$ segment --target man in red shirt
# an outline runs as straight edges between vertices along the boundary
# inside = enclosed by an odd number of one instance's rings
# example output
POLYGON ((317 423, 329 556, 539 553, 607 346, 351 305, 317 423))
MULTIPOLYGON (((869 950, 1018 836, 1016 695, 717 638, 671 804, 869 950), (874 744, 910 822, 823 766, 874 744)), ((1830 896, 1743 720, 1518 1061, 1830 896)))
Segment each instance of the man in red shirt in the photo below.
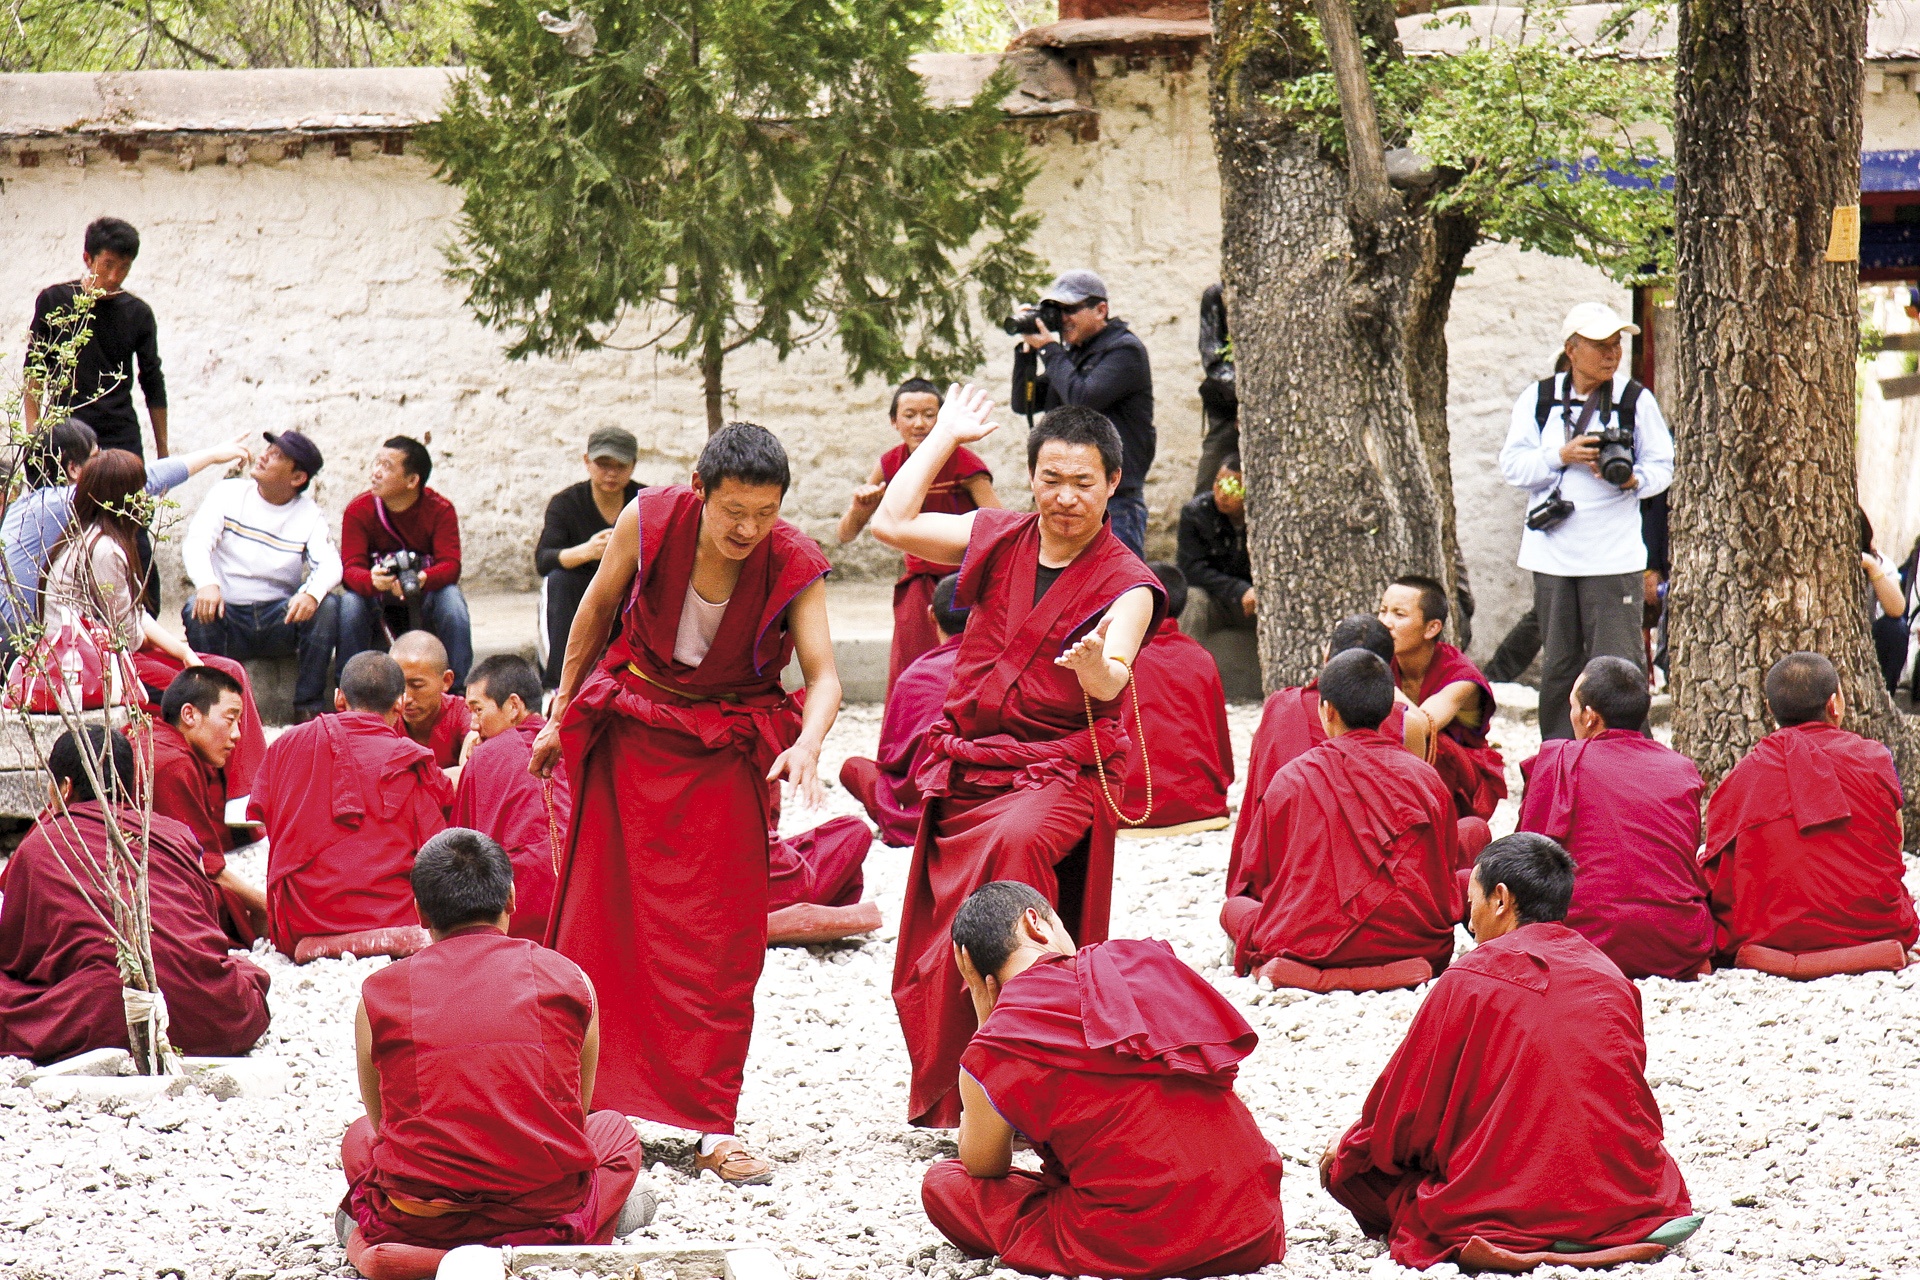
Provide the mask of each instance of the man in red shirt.
POLYGON ((433 633, 445 646, 453 676, 452 693, 462 694, 472 659, 471 629, 466 600, 460 591, 461 553, 458 517, 452 502, 426 485, 433 465, 425 445, 406 436, 388 439, 375 456, 367 491, 350 501, 343 516, 341 547, 345 593, 341 599, 338 665, 363 651, 387 649, 387 636, 420 629, 433 633), (417 592, 409 591, 417 573, 417 592))

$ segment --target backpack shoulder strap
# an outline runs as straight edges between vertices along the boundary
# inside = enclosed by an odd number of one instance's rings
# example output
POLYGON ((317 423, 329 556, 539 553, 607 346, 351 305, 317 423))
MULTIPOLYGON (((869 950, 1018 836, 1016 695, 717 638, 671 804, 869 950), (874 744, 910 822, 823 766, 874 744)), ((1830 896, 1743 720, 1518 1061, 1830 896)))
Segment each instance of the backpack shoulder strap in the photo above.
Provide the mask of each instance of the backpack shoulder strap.
POLYGON ((1616 408, 1619 422, 1624 429, 1631 432, 1635 429, 1635 420, 1637 401, 1644 388, 1638 380, 1630 379, 1624 388, 1616 408))
POLYGON ((1544 429, 1555 401, 1555 388, 1557 374, 1541 380, 1538 384, 1535 411, 1535 420, 1538 428, 1544 429))

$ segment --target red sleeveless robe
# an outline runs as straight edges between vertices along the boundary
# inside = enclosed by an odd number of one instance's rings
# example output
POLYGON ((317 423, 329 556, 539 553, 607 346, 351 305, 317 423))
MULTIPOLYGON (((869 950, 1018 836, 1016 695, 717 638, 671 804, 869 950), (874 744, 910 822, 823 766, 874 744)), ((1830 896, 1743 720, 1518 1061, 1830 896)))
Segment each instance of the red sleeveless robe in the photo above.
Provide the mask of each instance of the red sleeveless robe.
MULTIPOLYGON (((1146 765, 1151 767, 1154 805, 1146 826, 1159 828, 1224 817, 1228 811, 1227 790, 1233 780, 1234 768, 1224 691, 1216 662, 1203 646, 1180 631, 1177 618, 1162 621, 1152 645, 1143 650, 1136 665, 1146 765)), ((1148 796, 1141 749, 1131 756, 1122 808, 1135 818, 1145 810, 1148 796)))
MULTIPOLYGON (((1459 816, 1489 819, 1508 791, 1501 752, 1487 741, 1497 702, 1489 682, 1470 659, 1456 647, 1443 642, 1437 644, 1416 700, 1423 703, 1448 685, 1464 681, 1475 684, 1479 688, 1480 723, 1473 727, 1456 718, 1441 731, 1433 746, 1434 765, 1451 790, 1459 816)), ((1398 684, 1399 674, 1397 662, 1393 671, 1398 684)))
POLYGON ((539 941, 544 939, 553 901, 556 870, 571 816, 572 800, 564 764, 558 765, 548 779, 537 778, 528 770, 532 744, 547 720, 532 713, 515 726, 478 745, 460 775, 450 824, 479 830, 501 844, 513 862, 516 899, 509 935, 539 941))
MULTIPOLYGON (((889 697, 897 679, 916 658, 940 645, 940 636, 928 614, 937 582, 957 567, 906 555, 903 573, 893 592, 894 619, 887 686, 889 697)), ((956 448, 946 463, 936 474, 920 510, 931 513, 965 514, 976 510, 976 503, 962 482, 975 475, 992 476, 985 462, 966 448, 956 448)), ((904 442, 887 451, 879 461, 884 481, 890 482, 911 454, 904 442)))

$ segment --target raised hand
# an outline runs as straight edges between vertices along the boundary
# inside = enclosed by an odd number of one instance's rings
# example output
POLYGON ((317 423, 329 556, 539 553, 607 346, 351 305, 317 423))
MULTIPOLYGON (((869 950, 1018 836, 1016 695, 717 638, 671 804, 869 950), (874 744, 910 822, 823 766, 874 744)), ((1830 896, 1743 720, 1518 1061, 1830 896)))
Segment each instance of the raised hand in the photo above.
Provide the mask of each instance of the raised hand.
POLYGON ((1105 638, 1112 624, 1111 616, 1104 618, 1063 654, 1055 660, 1056 665, 1070 668, 1081 674, 1104 673, 1107 660, 1105 649, 1105 638))
POLYGON ((938 417, 935 429, 943 429, 959 444, 968 444, 980 440, 998 428, 999 423, 991 418, 994 408, 991 395, 981 386, 969 383, 951 385, 938 417))
POLYGON ((854 509, 869 515, 877 509, 886 492, 886 483, 864 484, 855 489, 852 495, 852 505, 854 509))

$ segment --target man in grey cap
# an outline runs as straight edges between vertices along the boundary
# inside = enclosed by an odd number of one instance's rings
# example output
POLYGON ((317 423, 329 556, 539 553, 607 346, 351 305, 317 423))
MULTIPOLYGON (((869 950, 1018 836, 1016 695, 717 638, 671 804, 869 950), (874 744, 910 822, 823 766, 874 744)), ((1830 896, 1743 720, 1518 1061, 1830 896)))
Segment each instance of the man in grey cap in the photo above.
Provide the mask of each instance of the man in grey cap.
POLYGON ((632 478, 637 458, 637 440, 627 430, 605 426, 590 434, 583 460, 588 478, 555 494, 548 504, 543 531, 536 549, 536 568, 542 579, 541 625, 538 648, 544 686, 550 690, 558 686, 569 631, 580 602, 597 569, 619 515, 641 488, 632 478))
POLYGON ((1104 414, 1117 428, 1124 447, 1121 485, 1108 504, 1114 534, 1143 559, 1147 516, 1143 487, 1156 450, 1151 371, 1146 347, 1123 320, 1110 318, 1106 284, 1090 270, 1072 270, 1057 277, 1041 297, 1061 306, 1063 334, 1056 336, 1042 323, 1022 341, 1040 360, 1036 402, 1045 410, 1067 405, 1090 407, 1104 414))

